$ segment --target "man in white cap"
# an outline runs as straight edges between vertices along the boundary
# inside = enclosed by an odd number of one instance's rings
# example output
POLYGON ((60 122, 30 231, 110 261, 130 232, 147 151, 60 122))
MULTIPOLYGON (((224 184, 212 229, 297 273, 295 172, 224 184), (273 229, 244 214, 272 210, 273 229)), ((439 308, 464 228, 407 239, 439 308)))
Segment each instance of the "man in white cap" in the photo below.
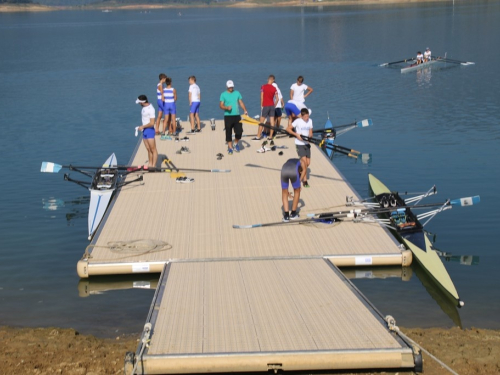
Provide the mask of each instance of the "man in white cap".
POLYGON ((228 154, 232 155, 233 151, 240 152, 239 141, 242 137, 243 129, 241 122, 240 124, 241 117, 239 111, 239 105, 244 110, 244 114, 249 115, 242 100, 242 96, 238 91, 234 90, 234 83, 231 79, 226 82, 227 90, 220 94, 220 109, 224 110, 224 120, 226 135, 226 141, 228 145, 228 154), (235 138, 233 145, 232 134, 234 128, 235 138))
POLYGON ((142 108, 141 114, 142 118, 142 126, 137 127, 137 131, 138 130, 143 132, 143 141, 148 153, 148 159, 149 163, 148 167, 150 171, 154 172, 155 170, 158 154, 156 147, 155 138, 155 110, 153 106, 149 103, 147 97, 144 95, 140 95, 136 100, 136 104, 140 104, 142 108))
POLYGON ((425 52, 424 53, 424 62, 426 62, 431 61, 431 51, 429 47, 427 47, 425 52))

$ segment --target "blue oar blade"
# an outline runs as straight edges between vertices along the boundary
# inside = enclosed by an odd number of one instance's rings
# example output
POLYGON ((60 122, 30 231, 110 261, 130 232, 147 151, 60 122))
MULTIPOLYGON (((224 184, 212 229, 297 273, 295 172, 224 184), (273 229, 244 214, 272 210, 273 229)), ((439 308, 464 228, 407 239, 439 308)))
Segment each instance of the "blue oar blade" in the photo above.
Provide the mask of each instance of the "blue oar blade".
POLYGON ((57 164, 50 162, 42 162, 41 169, 40 171, 42 172, 49 173, 57 173, 62 169, 62 165, 57 164))
POLYGON ((262 224, 245 225, 238 225, 234 224, 233 227, 233 229, 249 229, 253 228, 262 227, 262 224))
POLYGON ((329 118, 328 118, 324 126, 324 129, 329 129, 333 128, 333 125, 329 118))
POLYGON ((372 126, 373 124, 372 120, 370 119, 364 119, 366 120, 359 121, 355 124, 359 127, 365 127, 372 126))
POLYGON ((470 206, 476 204, 478 204, 480 201, 480 196, 477 195, 477 196, 461 198, 452 200, 450 202, 451 205, 464 206, 470 206))

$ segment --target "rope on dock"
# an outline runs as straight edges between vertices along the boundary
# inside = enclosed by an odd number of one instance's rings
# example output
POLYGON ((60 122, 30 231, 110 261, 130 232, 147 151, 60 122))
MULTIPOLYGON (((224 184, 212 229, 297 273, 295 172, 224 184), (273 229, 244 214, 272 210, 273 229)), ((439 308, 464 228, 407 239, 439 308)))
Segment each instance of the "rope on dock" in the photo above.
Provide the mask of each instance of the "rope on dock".
POLYGON ((142 255, 171 250, 172 249, 172 245, 165 241, 148 239, 139 239, 141 240, 123 241, 112 241, 107 243, 107 245, 103 245, 89 244, 86 248, 82 259, 88 259, 92 257, 90 249, 97 247, 106 248, 114 253, 123 254, 124 258, 137 255, 142 255))
POLYGON ((458 373, 456 372, 448 366, 443 362, 429 352, 420 345, 403 333, 402 333, 397 325, 395 320, 392 316, 388 315, 385 318, 386 321, 390 330, 395 332, 397 335, 401 336, 401 337, 417 347, 431 358, 441 365, 444 368, 454 375, 458 375, 458 373))

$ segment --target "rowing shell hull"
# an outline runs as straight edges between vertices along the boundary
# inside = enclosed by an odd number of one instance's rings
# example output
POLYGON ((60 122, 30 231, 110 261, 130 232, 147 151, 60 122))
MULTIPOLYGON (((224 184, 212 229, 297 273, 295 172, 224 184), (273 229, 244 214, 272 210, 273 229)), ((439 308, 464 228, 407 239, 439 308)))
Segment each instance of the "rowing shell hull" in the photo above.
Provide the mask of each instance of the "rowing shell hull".
MULTIPOLYGON (((327 138, 325 141, 325 145, 331 147, 325 147, 325 151, 330 159, 332 159, 334 151, 333 150, 334 143, 334 139, 330 138, 327 138)), ((325 124, 324 129, 326 130, 333 129, 333 125, 329 118, 325 124)))
POLYGON ((416 65, 412 65, 401 69, 401 73, 405 73, 414 71, 425 68, 433 64, 439 61, 437 60, 433 60, 426 62, 416 65))
MULTIPOLYGON (((412 252, 417 260, 432 278, 448 293, 460 304, 460 299, 457 291, 447 271, 437 253, 432 249, 432 245, 423 230, 404 237, 398 231, 398 234, 404 243, 412 252)), ((391 191, 379 180, 374 176, 369 173, 369 184, 375 196, 382 194, 391 193, 391 191)))
MULTIPOLYGON (((88 218, 88 232, 89 234, 88 239, 91 240, 104 216, 105 213, 115 191, 115 183, 110 189, 89 189, 91 194, 90 199, 89 211, 88 218)), ((102 168, 117 168, 117 160, 114 152, 103 164, 102 168)))

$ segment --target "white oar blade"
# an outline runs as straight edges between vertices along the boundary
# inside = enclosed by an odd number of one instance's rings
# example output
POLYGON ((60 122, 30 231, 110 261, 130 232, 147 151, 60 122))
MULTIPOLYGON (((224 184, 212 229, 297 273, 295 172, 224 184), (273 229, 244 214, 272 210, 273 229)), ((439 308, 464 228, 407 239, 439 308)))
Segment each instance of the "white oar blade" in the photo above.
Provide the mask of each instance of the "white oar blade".
POLYGON ((463 62, 465 63, 461 63, 461 65, 466 65, 464 66, 469 65, 475 65, 475 62, 463 62))
POLYGON ((470 206, 476 204, 478 204, 480 201, 480 196, 477 195, 477 196, 461 198, 449 201, 451 205, 464 206, 470 206))
POLYGON ((384 64, 380 64, 379 67, 383 67, 388 65, 390 63, 382 63, 384 64))
POLYGON ((42 162, 41 169, 40 171, 42 172, 49 173, 57 173, 62 169, 62 165, 57 164, 50 162, 42 162))
POLYGON ((367 119, 360 121, 355 124, 359 127, 365 127, 372 126, 373 124, 372 120, 370 119, 367 119))

